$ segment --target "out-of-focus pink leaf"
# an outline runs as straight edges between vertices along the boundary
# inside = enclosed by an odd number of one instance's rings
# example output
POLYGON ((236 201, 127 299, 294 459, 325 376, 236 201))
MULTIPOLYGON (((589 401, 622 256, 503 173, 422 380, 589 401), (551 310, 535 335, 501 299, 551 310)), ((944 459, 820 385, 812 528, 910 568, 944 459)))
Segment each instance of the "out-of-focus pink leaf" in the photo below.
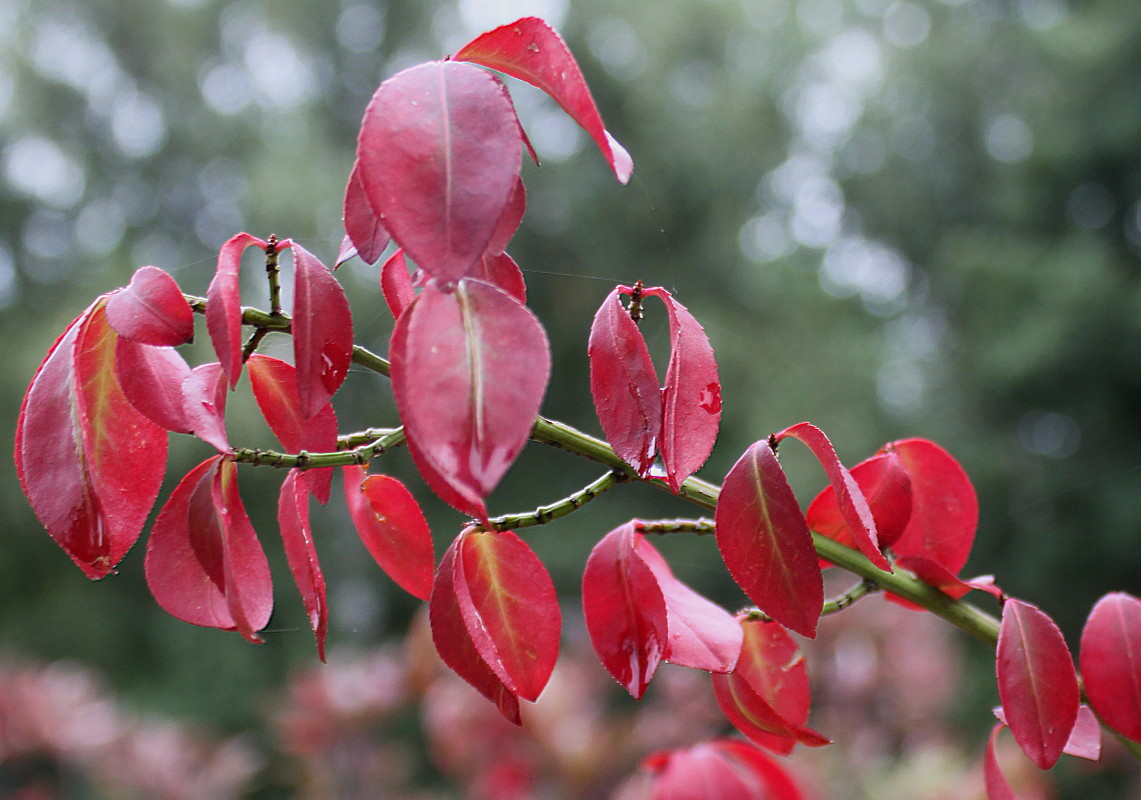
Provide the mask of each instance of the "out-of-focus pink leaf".
POLYGON ((30 384, 17 421, 15 464, 22 487, 40 521, 54 539, 90 579, 99 579, 110 573, 136 541, 158 494, 166 464, 167 432, 138 412, 126 397, 115 375, 115 347, 120 338, 106 321, 105 298, 100 298, 68 327, 49 352, 30 384))
POLYGON ((1107 725, 1128 739, 1141 743, 1141 600, 1131 595, 1119 592, 1104 595, 1094 607, 1085 624, 1081 638, 1080 663, 1085 690, 1091 704, 1107 725))
POLYGON ((662 395, 657 374, 640 330, 619 298, 624 287, 618 287, 608 295, 596 314, 592 326, 588 346, 591 374, 591 387, 595 408, 605 435, 619 457, 629 464, 644 478, 648 475, 657 454, 662 424, 662 395))
POLYGON ((367 474, 367 467, 350 465, 343 468, 347 506, 354 526, 363 543, 378 565, 395 583, 415 597, 428 601, 432 590, 434 562, 433 544, 428 524, 416 500, 401 482, 390 476, 367 474))
POLYGON ((739 623, 745 637, 736 669, 728 675, 713 675, 713 686, 716 699, 723 712, 734 726, 756 744, 782 754, 790 753, 798 741, 814 747, 827 744, 829 740, 806 727, 810 704, 810 686, 805 661, 792 637, 778 623, 755 620, 742 616, 739 623))
POLYGON ((521 177, 517 176, 515 183, 508 200, 487 248, 486 254, 493 255, 502 254, 518 229, 525 214, 526 206, 526 190, 521 177))
POLYGON ((326 585, 318 560, 309 520, 308 489, 300 479, 305 474, 297 470, 290 470, 280 490, 278 506, 278 524, 288 565, 305 607, 311 627, 316 637, 319 658, 324 662, 328 617, 326 598, 326 585))
POLYGON ((429 603, 429 615, 433 641, 441 658, 447 666, 495 704, 502 715, 517 726, 521 724, 518 697, 503 682, 481 657, 471 639, 461 611, 456 588, 456 551, 460 536, 445 553, 437 570, 429 603))
POLYGON ((429 274, 443 282, 453 282, 471 273, 491 242, 519 175, 521 143, 513 106, 502 84, 494 77, 465 63, 447 61, 426 63, 403 71, 383 82, 367 107, 358 140, 358 172, 370 205, 397 243, 429 274))
POLYGON ((362 260, 371 265, 376 263, 392 239, 371 206, 360 181, 358 165, 354 163, 346 188, 343 207, 343 222, 346 233, 356 252, 362 260))
POLYGON ((148 586, 158 603, 170 614, 191 624, 237 631, 248 641, 262 642, 255 632, 265 627, 272 611, 273 594, 268 562, 237 493, 236 464, 217 455, 192 469, 176 488, 155 520, 144 563, 148 586))
POLYGON ((984 764, 984 778, 987 800, 1018 800, 1002 772, 997 760, 996 743, 998 735, 1005 726, 1001 723, 994 726, 988 740, 984 764))
POLYGON ((504 252, 497 254, 485 253, 481 258, 476 269, 470 277, 490 283, 498 287, 522 304, 526 304, 526 289, 525 280, 520 268, 510 255, 504 252))
POLYGON ((831 442, 819 428, 806 421, 792 426, 774 436, 777 442, 787 437, 798 439, 811 450, 823 467, 829 479, 840 513, 846 524, 846 532, 854 541, 858 549, 879 569, 890 572, 892 567, 880 551, 875 521, 869 504, 857 482, 840 461, 831 442))
MULTIPOLYGON (((336 414, 330 403, 326 402, 317 414, 307 419, 301 413, 295 367, 281 360, 260 354, 252 354, 247 364, 254 396, 266 422, 287 452, 297 453, 303 450, 314 452, 329 452, 336 449, 338 427, 336 414)), ((328 502, 333 468, 306 469, 301 480, 312 492, 315 498, 323 505, 328 502)))
POLYGON ((107 316, 109 324, 122 337, 141 344, 157 346, 176 346, 193 341, 194 332, 193 312, 175 281, 168 273, 154 266, 145 266, 136 271, 127 287, 109 296, 107 303, 107 316))
POLYGON ((215 275, 208 287, 206 317, 208 333, 231 389, 235 386, 241 374, 242 362, 242 318, 239 277, 242 254, 249 246, 256 246, 265 251, 267 244, 263 241, 245 232, 234 236, 223 245, 220 251, 215 275))
POLYGON ((385 262, 382 266, 380 274, 380 284, 383 295, 394 319, 398 319, 415 298, 415 293, 411 276, 408 271, 406 258, 403 249, 397 249, 385 262))
POLYGON ((785 475, 768 441, 760 440, 752 445, 736 463, 725 478, 715 513, 716 536, 719 549, 730 573, 752 601, 773 619, 790 629, 810 638, 814 637, 820 612, 823 606, 823 581, 807 524, 785 475))
POLYGON ((946 451, 934 443, 923 439, 909 439, 888 443, 881 452, 893 452, 898 455, 911 481, 912 495, 912 510, 906 529, 892 547, 899 556, 922 556, 941 565, 953 574, 958 574, 966 562, 972 546, 978 519, 978 502, 974 488, 959 463, 946 451))
POLYGON ((453 58, 483 65, 525 81, 545 91, 589 134, 602 152, 619 181, 624 184, 629 181, 633 171, 633 163, 629 155, 604 127, 596 105, 579 67, 562 37, 543 20, 535 17, 527 17, 484 33, 460 49, 453 58))
POLYGON ((390 347, 391 376, 395 398, 415 458, 433 489, 440 493, 433 479, 448 485, 442 499, 483 519, 486 515, 484 501, 527 441, 543 398, 551 365, 545 331, 529 310, 499 289, 483 282, 463 280, 448 294, 430 283, 397 322, 390 347))
POLYGON ((546 685, 557 660, 561 630, 561 614, 553 583, 539 559, 523 541, 510 531, 482 532, 470 529, 458 539, 455 566, 456 595, 467 631, 479 655, 508 689, 524 700, 535 701, 546 685))
POLYGON ((669 485, 675 494, 679 492, 682 482, 704 464, 716 441, 721 413, 721 387, 713 351, 702 327, 687 309, 679 303, 664 288, 645 289, 644 296, 658 296, 665 304, 669 315, 671 342, 671 352, 662 394, 662 429, 660 447, 669 485))
POLYGON ((697 744, 691 747, 652 755, 643 762, 643 768, 653 771, 650 800, 804 800, 804 796, 792 779, 779 764, 751 745, 736 740, 722 739, 697 744))
POLYGON ((351 311, 343 289, 331 272, 315 257, 299 245, 293 244, 295 276, 292 335, 301 412, 305 420, 317 415, 340 387, 347 375, 352 356, 353 342, 351 311))
POLYGON ((193 368, 184 379, 182 389, 185 401, 185 415, 194 435, 216 447, 220 452, 225 453, 231 450, 225 425, 226 390, 225 373, 221 365, 216 361, 193 368))
POLYGON ((585 623, 594 649, 604 667, 635 699, 640 698, 665 654, 668 643, 668 613, 665 599, 657 578, 638 552, 635 523, 629 522, 610 532, 594 546, 585 566, 582 585, 582 598, 585 623))
POLYGON ((182 384, 191 371, 184 359, 173 348, 144 345, 120 338, 117 344, 115 359, 115 374, 126 397, 133 407, 148 419, 166 430, 181 433, 192 433, 192 425, 187 419, 182 384))
POLYGON ((1047 615, 1032 605, 1010 598, 1004 605, 997 649, 996 668, 999 692, 1006 719, 1019 746, 1042 770, 1051 768, 1062 753, 1074 726, 1080 701, 1078 684, 1072 660, 1061 632, 1047 615))
POLYGON ((722 608, 699 594, 676 578, 665 560, 644 536, 634 536, 636 552, 655 577, 666 605, 668 635, 662 659, 676 665, 718 673, 727 673, 735 668, 742 647, 743 631, 733 616, 722 608))
MULTIPOLYGON (((1100 724, 1091 707, 1085 704, 1080 704, 1074 727, 1063 751, 1065 754, 1093 761, 1098 761, 1100 757, 1101 745, 1101 729, 1100 724)), ((1001 706, 996 706, 991 710, 1002 725, 1007 726, 1006 716, 1001 706)))

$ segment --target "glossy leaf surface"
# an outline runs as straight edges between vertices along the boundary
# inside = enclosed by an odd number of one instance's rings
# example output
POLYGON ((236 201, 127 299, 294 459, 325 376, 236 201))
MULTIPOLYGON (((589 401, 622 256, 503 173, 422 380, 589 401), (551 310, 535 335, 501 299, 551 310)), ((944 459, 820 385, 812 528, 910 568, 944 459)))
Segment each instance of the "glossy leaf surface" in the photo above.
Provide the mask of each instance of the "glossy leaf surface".
POLYGON ((653 574, 665 601, 667 616, 667 640, 662 659, 679 666, 719 673, 731 672, 736 665, 743 641, 743 633, 735 618, 721 607, 702 596, 675 577, 666 561, 644 536, 635 535, 636 552, 653 574))
POLYGON ((880 550, 876 526, 870 506, 857 482, 840 461, 831 442, 820 429, 811 423, 803 422, 789 427, 774 437, 778 442, 785 438, 794 438, 806 445, 821 464, 829 479, 839 511, 845 523, 846 531, 861 552, 879 569, 890 572, 891 566, 880 550))
POLYGON ((520 168, 521 142, 512 105, 502 84, 488 73, 457 61, 436 61, 407 69, 383 82, 367 107, 358 142, 359 175, 369 203, 391 235, 422 269, 441 281, 454 282, 470 273, 490 243, 514 188, 520 168))
POLYGON ((636 699, 641 697, 665 654, 668 644, 668 609, 656 576, 640 555, 634 523, 629 522, 611 531, 596 544, 587 560, 582 581, 582 598, 585 623, 594 649, 605 669, 636 699))
POLYGON ((654 463, 660 442, 662 422, 662 395, 657 374, 640 330, 622 303, 620 286, 608 295, 594 317, 588 347, 590 362, 591 388, 595 409, 606 438, 619 456, 645 479, 654 463))
POLYGON ((213 347, 231 388, 235 387, 241 373, 242 363, 242 318, 240 288, 240 268, 242 255, 248 247, 256 246, 264 250, 267 243, 247 233, 240 233, 228 240, 220 250, 215 276, 208 287, 206 317, 208 333, 213 347))
POLYGON ((501 714, 516 725, 521 724, 518 697, 503 682, 481 657, 472 641, 460 608, 456 584, 456 553, 459 537, 445 553, 437 570, 429 603, 429 615, 433 642, 444 663, 496 705, 501 714))
POLYGON ((511 691, 524 700, 535 701, 545 687, 557 660, 561 630, 561 616, 554 586, 543 564, 527 545, 512 532, 481 532, 472 530, 459 538, 456 555, 456 590, 462 617, 479 655, 511 691))
MULTIPOLYGON (((910 519, 912 502, 910 480, 897 454, 892 452, 878 454, 852 467, 850 473, 866 500, 872 514, 880 547, 890 548, 903 533, 910 519)), ((806 515, 810 529, 824 536, 847 546, 858 549, 837 499, 836 489, 830 485, 819 493, 809 506, 806 515)))
POLYGON ((1047 615, 1032 605, 1011 598, 1004 605, 998 642, 996 667, 999 693, 1006 719, 1019 746, 1041 769, 1049 769, 1057 761, 1068 741, 1076 719, 1080 700, 1077 678, 1068 648, 1060 631, 1047 615))
POLYGON ((424 600, 429 599, 432 589, 434 562, 433 544, 428 524, 415 499, 403 484, 388 475, 367 475, 367 467, 350 465, 343 468, 347 507, 354 526, 364 545, 378 565, 395 583, 415 597, 424 600))
POLYGON ((543 20, 535 17, 527 17, 484 33, 460 49, 453 57, 459 61, 468 61, 486 66, 525 81, 545 91, 590 135, 602 152, 619 181, 624 184, 629 181, 633 171, 633 163, 629 155, 605 129, 596 105, 578 65, 562 37, 543 20))
POLYGON ((192 426, 187 417, 183 389, 183 384, 191 369, 179 353, 170 347, 152 347, 120 338, 116 346, 115 363, 115 374, 124 394, 133 407, 148 419, 166 430, 181 433, 192 433, 192 426))
POLYGON ((1107 725, 1128 739, 1141 743, 1141 600, 1126 593, 1112 593, 1101 598, 1091 612, 1084 626, 1081 641, 1080 664, 1084 687, 1091 704, 1107 725))
POLYGON ((346 188, 343 206, 343 221, 346 234, 357 254, 362 260, 371 265, 376 263, 391 240, 390 236, 370 205, 360 180, 358 165, 354 163, 346 188))
POLYGON ((662 430, 660 448, 668 483, 675 494, 679 491, 681 483, 705 463, 716 441, 721 413, 721 386, 713 350, 703 329, 691 313, 664 289, 652 288, 645 291, 645 296, 657 296, 665 303, 669 317, 671 350, 662 396, 662 430))
POLYGON ((136 271, 127 287, 109 296, 107 303, 107 316, 109 324, 122 337, 141 344, 157 346, 175 346, 191 342, 194 335, 193 312, 174 279, 164 271, 154 266, 145 266, 136 271))
POLYGON ((462 281, 448 294, 429 284, 397 322, 390 350, 393 391, 413 453, 430 484, 433 478, 447 485, 446 493, 433 486, 445 501, 481 517, 486 514, 483 500, 495 486, 528 440, 545 391, 551 365, 545 332, 531 312, 496 287, 477 281, 462 281))
POLYGON ((352 359, 353 343, 351 311, 343 289, 331 272, 315 257, 299 245, 293 244, 295 271, 294 298, 292 321, 292 337, 301 411, 304 418, 309 419, 320 413, 345 380, 352 359))
POLYGON ((280 489, 278 508, 278 521, 285 554, 291 574, 304 604, 311 627, 316 637, 318 652, 321 661, 325 661, 325 645, 328 623, 328 611, 326 599, 326 585, 319 563, 310 525, 308 498, 308 488, 302 480, 304 473, 291 469, 280 489))
POLYGON ((823 601, 823 581, 807 524, 781 466, 767 440, 759 440, 747 450, 726 476, 715 512, 716 536, 719 549, 730 573, 752 601, 773 619, 790 629, 810 638, 814 636, 823 601))
MULTIPOLYGON (((267 423, 285 450, 290 453, 298 453, 303 450, 313 452, 331 452, 337 448, 337 418, 331 404, 326 401, 317 415, 307 418, 301 413, 295 367, 279 359, 255 353, 247 362, 251 385, 256 401, 267 423)), ((320 504, 328 503, 333 468, 304 470, 301 480, 310 489, 320 504)))

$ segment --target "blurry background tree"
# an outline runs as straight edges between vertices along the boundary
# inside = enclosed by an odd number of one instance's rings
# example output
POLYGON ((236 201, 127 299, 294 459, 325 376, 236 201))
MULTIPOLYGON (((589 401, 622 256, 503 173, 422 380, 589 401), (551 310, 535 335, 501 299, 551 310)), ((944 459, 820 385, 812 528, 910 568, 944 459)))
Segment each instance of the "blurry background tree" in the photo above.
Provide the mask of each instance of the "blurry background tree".
MULTIPOLYGON (((511 251, 527 273, 532 305, 551 333, 556 366, 546 411, 592 431, 585 348, 590 317, 615 281, 666 285, 704 322, 718 354, 726 390, 722 439, 706 471, 719 479, 749 441, 805 418, 826 428, 849 464, 891 439, 915 434, 939 440, 961 460, 981 491, 982 521, 971 572, 995 572, 1006 589, 1051 611, 1072 643, 1095 597, 1112 588, 1141 594, 1141 101, 1141 6, 1131 0, 668 0, 640 4, 598 0, 412 2, 205 0, 0 0, 0 332, 11 361, 0 377, 1 426, 10 442, 21 395, 52 338, 97 293, 121 285, 143 263, 164 267, 191 291, 204 292, 220 242, 239 230, 293 237, 330 262, 340 239, 340 202, 363 106, 381 79, 525 12, 544 16, 567 36, 595 91, 608 125, 632 152, 638 169, 630 187, 617 188, 574 124, 528 86, 511 87, 544 166, 529 175, 529 212, 511 251)), ((90 586, 41 531, 8 468, 0 487, 5 532, 0 570, 0 638, 6 651, 95 664, 130 704, 235 731, 252 727, 288 671, 315 661, 302 610, 285 584, 266 648, 169 619, 146 597, 140 546, 106 585, 90 586)), ((331 590, 331 644, 360 649, 406 629, 413 606, 368 565, 348 525, 329 523, 317 534, 331 590)), ((633 488, 611 495, 531 540, 570 597, 591 543, 623 518, 680 513, 668 499, 633 488)), ((492 500, 493 513, 535 507, 586 482, 588 468, 546 451, 528 452, 492 500)), ((666 552, 684 577, 731 608, 743 601, 706 541, 669 541, 666 552)), ((384 352, 391 323, 375 288, 375 271, 355 262, 344 267, 361 343, 384 352)), ((363 373, 336 401, 347 427, 391 420, 385 384, 363 373)), ((978 741, 995 695, 988 666, 964 689, 961 719, 978 741)), ((273 476, 255 471, 243 483, 255 523, 272 518, 273 476)), ((787 459, 799 492, 810 499, 822 479, 794 452, 787 459)), ((458 517, 421 492, 441 538, 453 536, 458 517)), ((271 442, 252 414, 236 442, 271 442)), ((374 467, 412 479, 405 454, 374 467)), ((651 306, 646 332, 665 337, 664 317, 651 306)), ((190 442, 179 442, 183 468, 204 456, 190 442)), ((1108 796, 1121 796, 1120 778, 1106 778, 1108 796)), ((1094 797, 1087 782, 1067 796, 1094 797)))

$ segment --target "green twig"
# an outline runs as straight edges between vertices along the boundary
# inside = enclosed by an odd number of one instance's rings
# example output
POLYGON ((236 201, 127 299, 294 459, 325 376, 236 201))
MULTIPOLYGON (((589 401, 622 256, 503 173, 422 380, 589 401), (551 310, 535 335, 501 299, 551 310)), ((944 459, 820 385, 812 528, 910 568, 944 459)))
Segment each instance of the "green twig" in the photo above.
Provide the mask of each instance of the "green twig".
POLYGON ((543 525, 555 519, 567 516, 616 485, 628 480, 627 474, 611 470, 580 490, 556 502, 528 512, 497 517, 490 520, 490 529, 501 531, 543 525))
POLYGON ((234 461, 259 466, 271 466, 277 468, 295 468, 303 470, 330 467, 368 464, 371 459, 405 443, 404 428, 397 428, 369 443, 346 450, 321 453, 313 453, 302 451, 296 454, 290 454, 256 448, 237 448, 230 454, 234 461))
POLYGON ((706 517, 696 519, 681 518, 654 520, 637 520, 635 524, 636 530, 644 534, 691 533, 701 535, 715 533, 714 520, 706 517))
MULTIPOLYGON (((837 613, 852 605, 861 598, 880 590, 876 584, 867 580, 863 580, 842 594, 824 601, 820 615, 825 616, 837 613)), ((771 621, 771 617, 761 610, 754 607, 745 610, 745 614, 750 618, 771 621)))

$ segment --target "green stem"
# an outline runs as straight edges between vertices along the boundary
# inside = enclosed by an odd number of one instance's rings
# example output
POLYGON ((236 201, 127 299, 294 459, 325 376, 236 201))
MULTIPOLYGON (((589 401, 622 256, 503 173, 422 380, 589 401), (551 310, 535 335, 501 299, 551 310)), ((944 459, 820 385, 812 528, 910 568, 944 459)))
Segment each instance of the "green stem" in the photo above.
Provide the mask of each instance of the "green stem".
POLYGON ((714 533, 714 521, 706 517, 695 519, 680 518, 655 520, 637 520, 636 525, 636 530, 644 534, 691 533, 702 535, 714 533))
MULTIPOLYGON (((839 596, 825 600, 822 607, 821 616, 824 616, 837 613, 852 605, 861 598, 877 591, 879 587, 875 584, 867 580, 863 580, 839 596)), ((747 609, 744 613, 753 619, 758 619, 771 622, 771 617, 756 607, 747 609)))
POLYGON ((368 443, 346 450, 321 453, 311 453, 304 451, 294 454, 289 454, 257 448, 237 448, 230 454, 234 461, 259 466, 271 466, 277 468, 295 468, 303 470, 330 467, 367 464, 371 459, 405 443, 404 428, 398 428, 368 443))
POLYGON ((497 517, 489 520, 491 529, 501 531, 543 525, 555 519, 567 516, 616 485, 629 479, 626 474, 611 470, 580 490, 552 504, 538 507, 533 511, 497 517))
POLYGON ((342 435, 338 437, 337 445, 339 450, 344 450, 353 448, 372 443, 381 438, 392 435, 403 428, 369 428, 363 431, 342 435))
POLYGON ((280 277, 279 264, 278 239, 274 234, 270 234, 267 240, 265 269, 268 283, 271 309, 270 316, 278 317, 282 315, 280 277))

